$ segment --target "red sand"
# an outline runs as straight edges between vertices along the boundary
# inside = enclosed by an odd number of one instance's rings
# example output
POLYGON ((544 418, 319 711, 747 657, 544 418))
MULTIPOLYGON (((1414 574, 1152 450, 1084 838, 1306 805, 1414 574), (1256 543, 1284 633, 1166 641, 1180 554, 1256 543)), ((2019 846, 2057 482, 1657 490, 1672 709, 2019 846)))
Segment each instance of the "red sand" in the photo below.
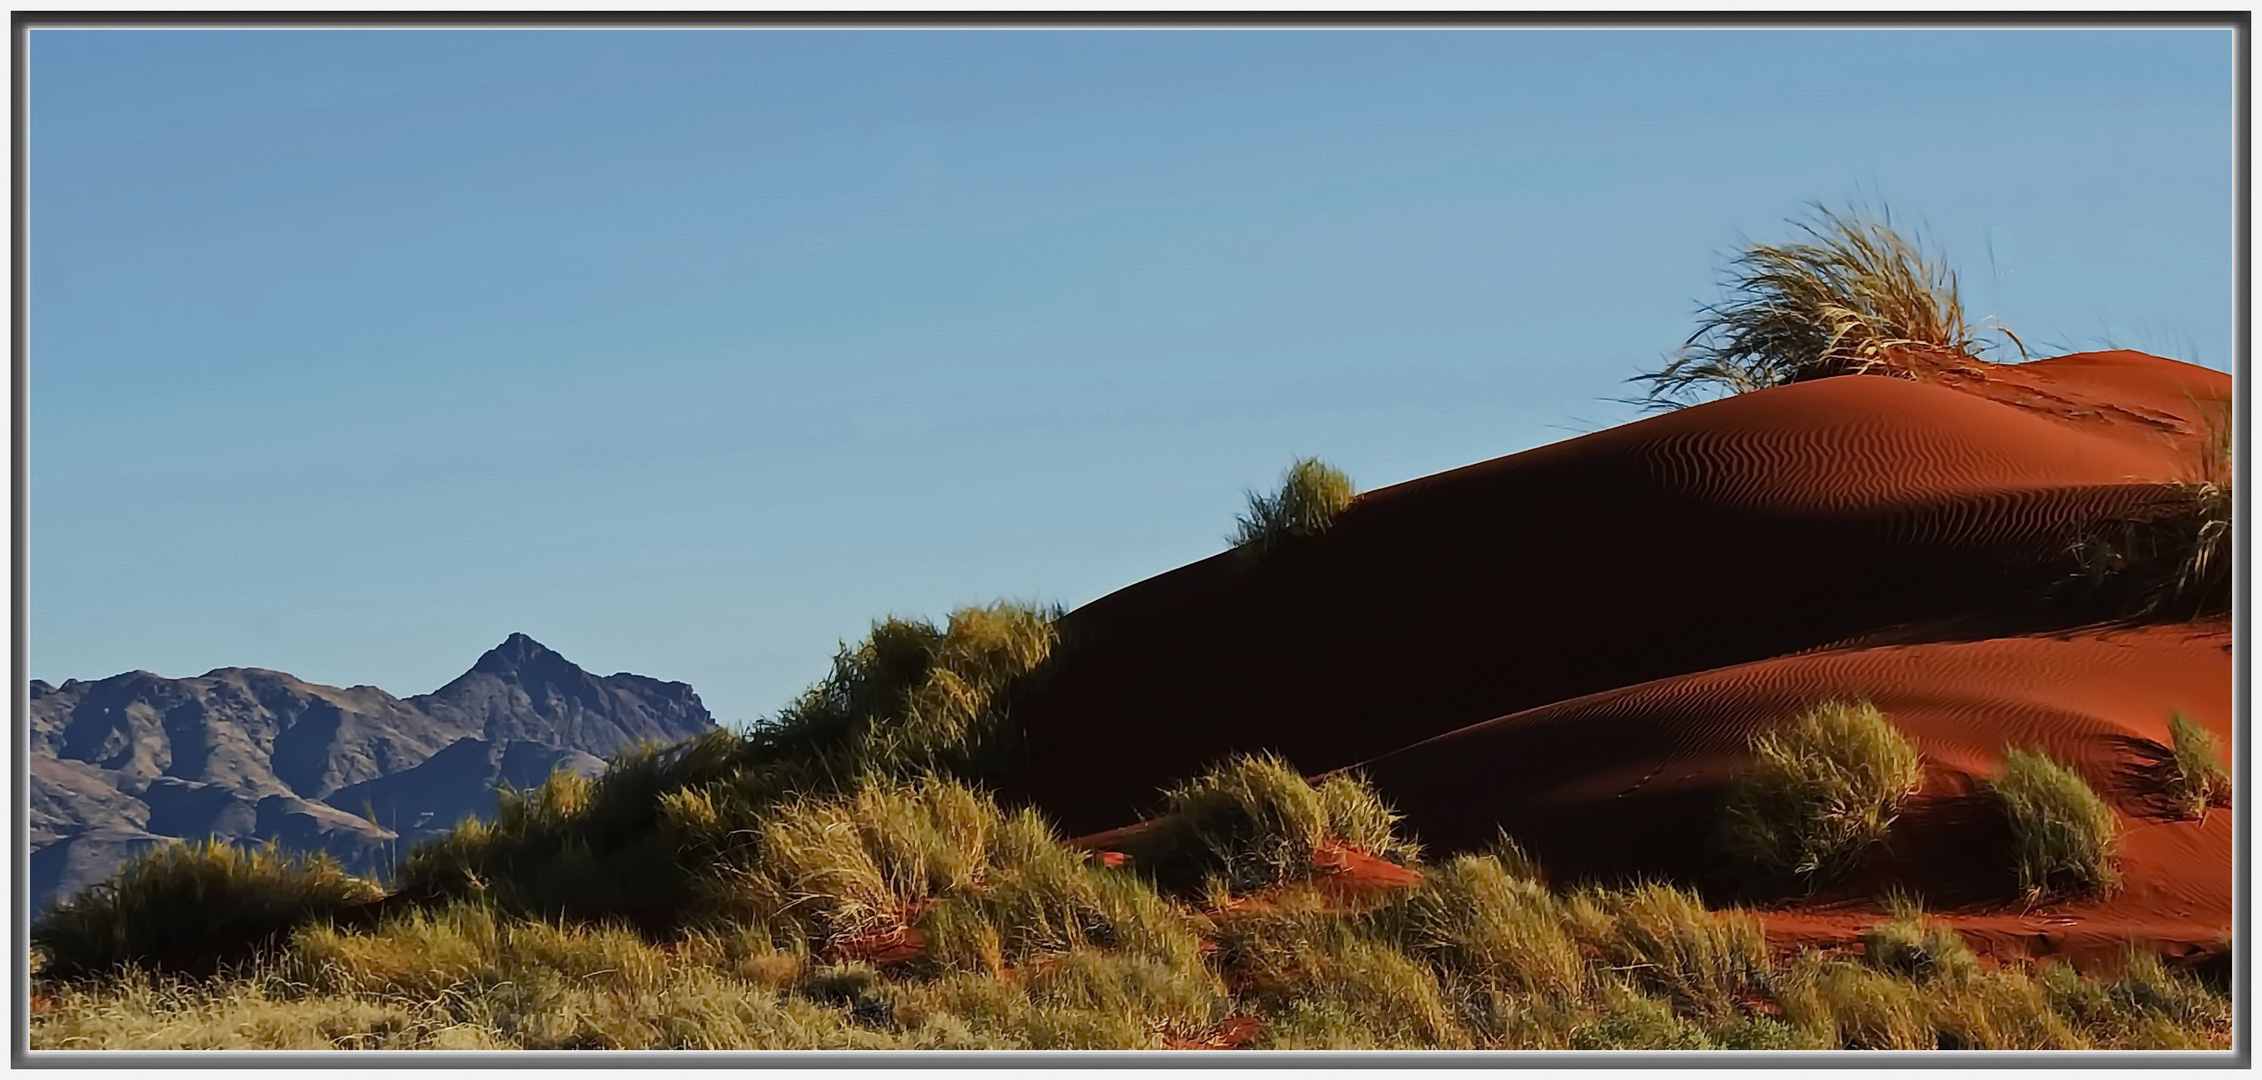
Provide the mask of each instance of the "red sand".
MULTIPOLYGON (((2134 772, 2165 746, 2170 713, 2181 710, 2233 749, 2230 636, 2222 623, 1808 654, 1680 677, 1568 701, 1487 722, 1376 759, 1363 767, 1427 841, 1449 850, 1477 846, 1503 826, 1558 877, 1656 877, 1730 890, 1713 838, 1721 786, 1745 759, 1741 749, 1762 725, 1818 698, 1851 694, 1869 698, 1909 737, 1927 763, 1927 785, 1866 885, 1912 887, 1968 925, 2038 951, 2097 951, 2132 936, 2197 947, 2227 941, 2233 921, 2231 813, 2216 809, 2199 821, 2169 821, 2144 798, 2134 772), (2121 888, 2106 901, 2005 913, 2017 892, 2004 835, 1975 808, 1976 779, 1994 773, 2004 748, 2037 746, 2079 771, 2122 815, 2121 888)), ((1846 911, 1771 920, 1785 930, 1848 939, 1879 915, 1846 911)))
MULTIPOLYGON (((1928 761, 1928 788, 1873 877, 1919 887, 1997 949, 2095 951, 2131 934, 2199 948, 2228 936, 2231 909, 2230 814, 2174 823, 2152 815, 2133 778, 2179 709, 2231 741, 2231 639, 2224 623, 2104 630, 2078 602, 2042 598, 2065 571, 2045 564, 2080 527, 2141 507, 2161 482, 2197 479, 2209 424, 2232 392, 2228 375, 2143 354, 2111 351, 2010 366, 1955 364, 1918 381, 1862 376, 1791 385, 1700 406, 1365 494, 1326 535, 1252 560, 1232 551, 1137 584, 1069 614, 1055 671, 1013 704, 1025 755, 1000 785, 1003 794, 1042 806, 1077 834, 1120 826, 1156 809, 1159 790, 1235 752, 1274 750, 1311 774, 1362 764, 1432 851, 1478 846, 1506 827, 1560 878, 1662 875, 1719 892, 1732 889, 1709 845, 1723 782, 1741 765, 1754 728, 1824 694, 1866 694, 1908 732, 1928 761), (2069 759, 2124 811, 2123 889, 2105 904, 2026 913, 2007 906, 2007 837, 1972 792, 2009 745, 2036 745, 2069 759)), ((1768 916, 1779 935, 1844 941, 1878 915, 1827 905, 1768 916)))

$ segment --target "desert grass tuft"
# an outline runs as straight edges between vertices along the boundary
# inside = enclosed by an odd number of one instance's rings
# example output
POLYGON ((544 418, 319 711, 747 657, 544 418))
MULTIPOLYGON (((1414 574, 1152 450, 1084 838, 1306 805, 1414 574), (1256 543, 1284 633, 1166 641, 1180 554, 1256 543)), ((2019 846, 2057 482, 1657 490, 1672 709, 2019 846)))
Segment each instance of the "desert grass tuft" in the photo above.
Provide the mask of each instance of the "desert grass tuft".
POLYGON ((1927 917, 1921 908, 1905 897, 1895 895, 1889 903, 1889 918, 1865 931, 1860 938, 1863 949, 1863 961, 1870 966, 1922 985, 1936 979, 1955 980, 1966 979, 1979 972, 1979 962, 1959 933, 1946 924, 1927 917))
POLYGON ((2070 578, 2104 614, 2117 618, 2179 620, 2223 614, 2231 611, 2235 536, 2231 404, 2225 400, 2192 404, 2199 428, 2197 457, 2186 479, 2152 486, 2144 505, 2128 513, 2082 525, 2065 544, 2064 561, 2071 566, 2070 578))
POLYGON ((759 927, 780 950, 833 959, 864 958, 927 976, 970 974, 999 977, 1010 970, 1047 965, 1086 949, 1148 964, 1181 980, 1208 984, 1198 918, 1126 870, 1091 865, 1033 811, 1003 811, 987 796, 960 782, 930 777, 910 782, 872 784, 846 797, 798 800, 777 808, 764 825, 752 858, 740 866, 715 868, 716 882, 700 911, 710 927, 759 927))
POLYGON ((2231 609, 2233 520, 2231 489, 2207 484, 2155 484, 2145 505, 2130 513, 2086 524, 2065 545, 2063 560, 2070 567, 2069 580, 2101 614, 2117 618, 2144 620, 2180 620, 2227 613, 2231 609))
POLYGON ((1979 346, 1962 310, 1955 274, 1892 226, 1889 218, 1873 219, 1816 206, 1812 219, 1795 223, 1808 240, 1780 245, 1752 245, 1733 261, 1726 301, 1703 309, 1705 320, 1663 370, 1643 376, 1653 405, 1679 405, 1692 392, 1707 387, 1737 393, 1806 380, 1865 373, 1906 374, 1912 353, 1952 357, 1972 355, 1979 346))
POLYGON ((1763 733, 1753 743, 1754 766, 1729 791, 1723 835, 1727 850, 1762 871, 1813 883, 1839 876, 1856 866, 1872 846, 1884 840, 1903 803, 1920 786, 1922 775, 1918 754, 1882 713, 1865 701, 1827 701, 1807 709, 1793 724, 1763 733))
POLYGON ((1580 1028, 1573 1036, 1571 1048, 1585 1050, 1704 1050, 1718 1048, 1700 1027, 1677 1015, 1663 1002, 1626 991, 1620 994, 1597 1018, 1580 1028))
POLYGON ((1258 1047, 1266 1049, 1376 1048, 1381 1049, 1468 1048, 1475 1043, 1458 1021, 1437 971, 1349 921, 1314 910, 1269 913, 1232 919, 1220 927, 1220 952, 1234 974, 1242 1001, 1267 1018, 1258 1047))
POLYGON ((1757 920, 1745 913, 1709 911, 1694 893, 1652 882, 1624 890, 1582 889, 1570 896, 1565 909, 1571 933, 1583 951, 1592 954, 1602 969, 1667 1002, 1678 1014, 1709 1023, 1729 1023, 1746 1014, 1745 1003, 1765 992, 1771 957, 1757 920))
POLYGON ((1578 940, 1572 936, 1562 903, 1535 880, 1512 873, 1498 858, 1469 854, 1429 868, 1419 886, 1363 918, 1368 933, 1434 971, 1459 1023, 1480 1045, 1548 1049, 1568 1048, 1572 1033, 1592 1018, 1592 975, 1578 940))
POLYGON ((1314 536, 1327 530, 1356 496, 1356 487, 1345 474, 1313 457, 1296 460, 1285 472, 1279 490, 1270 496, 1250 492, 1248 509, 1237 521, 1236 531, 1230 538, 1235 547, 1259 551, 1295 538, 1314 536))
POLYGON ((49 908, 33 923, 29 940, 40 955, 43 977, 66 979, 97 975, 130 965, 207 969, 226 957, 238 959, 300 925, 332 919, 381 895, 376 883, 347 874, 323 853, 303 859, 282 853, 274 844, 252 850, 215 841, 162 845, 121 866, 109 879, 49 908))
POLYGON ((1056 642, 1058 610, 1001 604, 955 611, 944 626, 896 618, 880 621, 864 642, 839 652, 830 675, 752 735, 758 759, 794 765, 794 789, 808 792, 829 781, 837 791, 867 772, 904 778, 928 770, 967 776, 982 771, 1001 749, 1006 688, 1044 663, 1056 642))
POLYGON ((2232 779, 2223 759, 2218 740, 2204 727, 2179 712, 2172 714, 2169 727, 2171 743, 2166 780, 2167 794, 2180 817, 2188 819, 2203 818, 2210 806, 2228 805, 2232 792, 2232 779))
POLYGON ((1363 778, 1351 773, 1337 774, 1314 785, 1279 755, 1263 754, 1234 757, 1166 793, 1163 810, 1151 827, 1123 845, 1137 867, 1167 885, 1178 888, 1211 876, 1220 877, 1229 893, 1242 894, 1313 876, 1316 856, 1329 845, 1341 845, 1403 866, 1418 858, 1418 847, 1395 834, 1398 816, 1363 778))
POLYGON ((2014 840, 2019 881, 2030 897, 2037 899, 2091 896, 2107 893, 2118 881, 2111 862, 2117 839, 2117 823, 2113 809, 2074 771, 2040 751, 2015 749, 2006 752, 1999 775, 1989 784, 2007 816, 2014 840))
POLYGON ((1833 1048, 1856 1050, 1905 1050, 1936 1049, 1939 1043, 1921 995, 1913 983, 1864 965, 1810 954, 1800 958, 1780 980, 1780 998, 1784 1021, 1810 1033, 1833 1048))

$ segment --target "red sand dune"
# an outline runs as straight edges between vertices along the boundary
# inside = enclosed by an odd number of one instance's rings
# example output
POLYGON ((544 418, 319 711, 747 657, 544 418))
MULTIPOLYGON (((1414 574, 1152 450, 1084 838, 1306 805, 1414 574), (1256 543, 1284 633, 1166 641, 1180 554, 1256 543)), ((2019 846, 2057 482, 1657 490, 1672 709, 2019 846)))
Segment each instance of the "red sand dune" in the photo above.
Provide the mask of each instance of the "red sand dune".
POLYGON ((1925 626, 1987 614, 1996 624, 1939 631, 1969 637, 2072 625, 2081 613, 2002 606, 2003 597, 2043 585, 2038 556, 2059 551, 2077 526, 2142 505, 2154 483, 2191 477, 2203 433, 2201 402, 2229 397, 2228 375, 2138 353, 2080 354, 2008 369, 1979 364, 1941 384, 1859 376, 1796 384, 1707 404, 1364 494, 1326 535, 1253 560, 1231 551, 1131 586, 1074 611, 1063 622, 1063 662, 1013 705, 1025 756, 1001 782, 1002 793, 1043 806, 1079 834, 1120 825, 1154 809, 1158 790, 1233 753, 1273 749, 1310 773, 1339 768, 1498 716, 1635 684, 1894 633, 1923 639, 1925 626))
POLYGON ((2132 936, 2202 950, 2228 936, 2231 910, 2231 815, 2169 822, 2138 783, 2179 709, 2231 743, 2231 640, 2225 622, 2113 629, 2063 590, 2065 544, 2080 528, 2142 508, 2164 482, 2200 479, 2202 452, 2232 390, 2227 374, 2142 354, 2111 351, 2008 366, 1958 362, 1914 380, 1859 375, 1737 396, 1362 495, 1327 534, 1253 559, 1231 551, 1129 587, 1067 615, 1059 663, 1013 703, 1023 756, 999 786, 1085 834, 1135 821, 1156 808, 1158 791, 1235 752, 1274 750, 1311 775, 1360 765, 1433 851, 1477 847, 1506 827, 1560 879, 1666 876, 1723 896, 1738 889, 1711 846, 1723 784, 1747 760, 1751 734, 1823 695, 1867 695, 1910 735, 1927 762, 1927 786, 1866 881, 1768 920, 1785 939, 1843 942, 1880 917, 1852 898, 1894 884, 1918 889, 1998 951, 2097 953, 2132 936), (2122 889, 2105 903, 2030 911, 2015 906, 2006 828, 1977 792, 2007 746, 2038 746, 2073 763, 2123 814, 2122 889))
MULTIPOLYGON (((1731 891, 1736 883, 1714 846, 1718 800, 1753 733, 1818 698, 1853 695, 1869 698, 1910 738, 1927 764, 1927 783, 1867 881, 1854 886, 1874 896, 1889 884, 1921 891, 1931 905, 2034 951, 2093 950, 2134 936, 2201 947, 2225 941, 2231 930, 2232 815, 2216 809, 2197 822, 2168 820, 2139 781, 2140 769, 2164 752, 2170 715, 2179 711, 2211 730, 2232 752, 2231 641, 2227 623, 2213 623, 1826 652, 1762 661, 1593 695, 1496 719, 1383 756, 1362 766, 1427 841, 1447 849, 1476 847, 1504 827, 1560 877, 1659 877, 1731 891), (2009 747, 2039 747, 2080 772, 2121 814, 2120 889, 2106 901, 2003 913, 2017 893, 2005 834, 1976 798, 1978 780, 1992 774, 2009 747)), ((1851 911, 1783 921, 1784 929, 1849 937, 1879 916, 1851 911)))

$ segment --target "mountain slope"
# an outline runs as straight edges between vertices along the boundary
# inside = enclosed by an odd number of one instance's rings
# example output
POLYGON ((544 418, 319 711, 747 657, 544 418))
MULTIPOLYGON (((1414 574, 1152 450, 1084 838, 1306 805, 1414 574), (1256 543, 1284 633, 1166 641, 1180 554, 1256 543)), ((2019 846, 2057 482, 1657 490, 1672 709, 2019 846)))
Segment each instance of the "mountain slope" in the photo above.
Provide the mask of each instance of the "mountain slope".
POLYGON ((715 723, 689 685, 629 674, 595 677, 523 634, 515 634, 435 693, 402 700, 374 687, 331 688, 260 668, 225 668, 182 680, 136 671, 101 680, 30 684, 31 899, 34 909, 101 879, 132 853, 171 838, 217 837, 242 843, 276 839, 289 849, 328 852, 356 870, 379 871, 399 848, 466 815, 491 816, 498 784, 529 786, 561 767, 589 774, 603 769, 600 759, 641 741, 671 742, 712 729, 715 723))

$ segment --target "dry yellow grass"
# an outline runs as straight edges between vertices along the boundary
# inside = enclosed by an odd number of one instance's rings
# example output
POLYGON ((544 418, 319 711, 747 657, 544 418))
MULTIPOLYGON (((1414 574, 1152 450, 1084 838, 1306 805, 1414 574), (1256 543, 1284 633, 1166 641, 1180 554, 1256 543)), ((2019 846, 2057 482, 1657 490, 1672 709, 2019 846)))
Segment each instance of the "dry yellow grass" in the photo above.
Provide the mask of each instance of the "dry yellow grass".
MULTIPOLYGON (((159 978, 131 968, 73 981, 41 968, 29 1039, 34 1049, 355 1048, 942 1049, 1429 1048, 2228 1047, 2230 1002, 2143 955, 2109 978, 2058 968, 1989 970, 1912 907, 1873 931, 1865 959, 1773 958, 1750 914, 1707 910, 1695 895, 1662 885, 1553 891, 1514 846, 1425 864, 1394 892, 1349 905, 1312 878, 1258 873, 1241 896, 1222 873, 1196 894, 1165 891, 1139 869, 1091 860, 1030 811, 1007 811, 965 782, 930 775, 778 802, 762 815, 760 834, 730 865, 708 866, 694 920, 656 939, 616 924, 539 916, 475 898, 396 914, 371 927, 303 926, 262 960, 207 981, 159 978)), ((1223 865, 1275 866, 1279 842, 1348 833, 1385 848, 1388 812, 1355 777, 1318 785, 1255 761, 1188 788, 1209 811, 1277 819, 1270 828, 1212 828, 1199 842, 1223 847, 1223 865)), ((559 796, 525 813, 586 813, 590 803, 559 796)))
POLYGON ((1945 359, 1974 354, 1980 348, 1961 306, 1956 275, 1892 225, 1889 216, 1878 220, 1816 206, 1811 220, 1795 223, 1808 240, 1783 245, 1751 245, 1733 263, 1727 301, 1704 309, 1705 321, 1662 371, 1643 376, 1653 405, 1680 404, 1694 391, 1709 387, 1737 394, 1792 382, 1854 374, 1908 374, 1917 355, 1945 359))

